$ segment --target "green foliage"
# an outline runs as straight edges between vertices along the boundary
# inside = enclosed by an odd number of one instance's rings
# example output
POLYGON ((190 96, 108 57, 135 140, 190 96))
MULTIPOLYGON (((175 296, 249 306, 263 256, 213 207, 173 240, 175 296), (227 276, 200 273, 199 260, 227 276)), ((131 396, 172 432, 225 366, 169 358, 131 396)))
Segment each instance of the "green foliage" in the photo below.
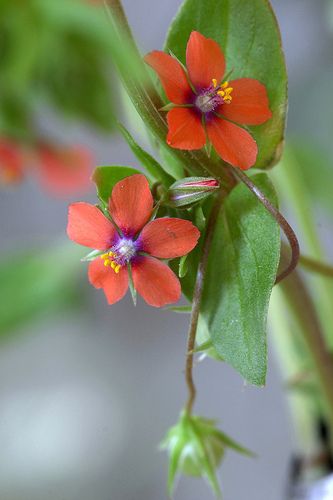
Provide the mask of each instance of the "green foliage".
POLYGON ((176 477, 178 473, 190 476, 199 477, 205 477, 212 488, 216 496, 220 498, 220 489, 216 474, 216 470, 222 461, 226 448, 230 448, 240 453, 251 455, 251 452, 241 446, 221 431, 217 429, 215 421, 196 416, 189 415, 183 412, 177 424, 171 428, 161 445, 162 449, 167 449, 169 454, 169 466, 168 489, 170 496, 172 494, 176 477))
POLYGON ((268 92, 273 118, 266 123, 258 127, 249 127, 258 144, 259 150, 256 166, 262 168, 277 162, 281 154, 284 131, 287 99, 287 77, 279 30, 274 14, 268 0, 185 0, 171 25, 165 44, 165 49, 170 50, 185 64, 186 43, 192 30, 196 30, 218 42, 224 50, 227 62, 227 72, 232 71, 230 80, 245 77, 254 78, 265 84, 268 92))
POLYGON ((31 138, 32 132, 31 124, 34 114, 38 111, 41 101, 55 107, 59 112, 78 119, 86 120, 90 124, 109 131, 113 125, 113 109, 109 72, 106 62, 110 60, 111 44, 107 21, 103 10, 84 1, 74 0, 26 0, 23 9, 20 2, 9 0, 2 0, 0 4, 0 30, 1 34, 0 59, 1 80, 0 85, 0 130, 3 135, 10 135, 20 138, 31 138))
POLYGON ((167 187, 171 185, 174 179, 165 172, 160 164, 147 152, 137 143, 127 129, 122 125, 118 124, 119 129, 131 150, 138 160, 141 165, 145 167, 150 177, 156 181, 160 181, 167 187))
POLYGON ((164 169, 167 173, 175 179, 180 179, 184 177, 184 167, 181 162, 173 153, 165 143, 160 145, 159 151, 162 161, 164 169))
POLYGON ((21 251, 14 253, 9 258, 3 258, 0 265, 0 335, 2 336, 19 327, 39 317, 73 305, 79 298, 77 283, 76 279, 80 268, 80 257, 77 249, 65 247, 64 248, 41 250, 34 252, 21 251))
POLYGON ((95 169, 93 174, 92 179, 95 183, 97 188, 97 193, 99 198, 103 203, 107 205, 113 188, 116 183, 125 178, 132 175, 136 174, 140 174, 141 172, 131 167, 123 166, 100 166, 95 169))
MULTIPOLYGON (((272 288, 275 281, 280 254, 280 232, 278 224, 246 186, 239 184, 228 196, 220 213, 211 245, 202 301, 201 313, 217 354, 241 373, 248 382, 262 386, 265 382, 267 360, 266 329, 267 309, 272 288)), ((265 174, 259 174, 253 177, 254 182, 275 205, 277 204, 276 196, 272 185, 265 174)))

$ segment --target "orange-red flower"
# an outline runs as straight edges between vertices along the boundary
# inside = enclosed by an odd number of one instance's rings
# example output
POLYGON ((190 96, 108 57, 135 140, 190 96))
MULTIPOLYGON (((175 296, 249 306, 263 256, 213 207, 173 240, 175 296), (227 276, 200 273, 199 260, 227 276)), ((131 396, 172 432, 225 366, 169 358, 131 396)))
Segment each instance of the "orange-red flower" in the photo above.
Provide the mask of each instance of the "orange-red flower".
POLYGON ((248 131, 235 124, 250 125, 259 125, 267 121, 272 116, 265 86, 255 79, 245 78, 233 80, 229 82, 224 80, 226 65, 224 55, 220 47, 214 40, 208 38, 193 30, 188 41, 186 52, 186 63, 187 69, 182 66, 176 58, 161 51, 154 51, 145 56, 145 60, 158 74, 167 97, 175 105, 167 114, 168 129, 167 142, 173 148, 188 150, 194 150, 202 148, 206 144, 207 138, 212 143, 216 151, 223 160, 237 168, 247 169, 254 165, 257 155, 257 144, 248 131))
POLYGON ((198 230, 190 221, 174 218, 162 218, 151 220, 153 213, 153 200, 147 179, 142 174, 136 174, 118 182, 113 188, 108 208, 110 219, 105 216, 97 207, 86 203, 73 203, 69 208, 67 235, 75 242, 100 252, 89 265, 88 275, 90 283, 96 288, 103 288, 109 305, 117 302, 126 294, 129 284, 128 264, 130 264, 134 287, 148 304, 157 307, 176 302, 180 298, 181 290, 179 280, 167 265, 157 259, 171 259, 185 255, 196 246, 200 234, 198 230))
POLYGON ((15 141, 5 138, 0 138, 0 184, 12 184, 20 182, 23 178, 23 167, 24 161, 23 154, 19 146, 15 141))
POLYGON ((92 155, 88 149, 79 145, 64 147, 54 146, 50 144, 42 143, 37 146, 35 153, 36 155, 37 171, 41 179, 43 186, 50 192, 57 195, 67 195, 75 191, 81 191, 86 190, 90 184, 90 177, 93 164, 93 160, 92 155))

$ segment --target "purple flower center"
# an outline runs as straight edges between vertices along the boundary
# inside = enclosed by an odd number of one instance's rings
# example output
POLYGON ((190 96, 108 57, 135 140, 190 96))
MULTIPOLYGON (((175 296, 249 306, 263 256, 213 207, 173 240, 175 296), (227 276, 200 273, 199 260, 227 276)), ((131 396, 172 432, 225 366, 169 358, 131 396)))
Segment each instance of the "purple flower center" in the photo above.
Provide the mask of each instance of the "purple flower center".
POLYGON ((122 267, 132 260, 133 257, 137 254, 138 250, 138 243, 129 238, 119 238, 116 244, 111 247, 108 251, 100 256, 104 260, 104 264, 106 267, 110 266, 117 274, 122 267))
POLYGON ((209 88, 203 89, 201 93, 197 96, 194 103, 197 108, 200 112, 205 114, 213 112, 216 108, 222 104, 228 104, 233 100, 231 95, 233 88, 229 86, 229 82, 225 81, 222 85, 218 85, 217 80, 213 78, 212 84, 209 88))
POLYGON ((216 93, 215 89, 211 88, 204 90, 200 95, 196 96, 195 105, 202 113, 208 113, 214 111, 219 105, 223 104, 223 98, 216 93))

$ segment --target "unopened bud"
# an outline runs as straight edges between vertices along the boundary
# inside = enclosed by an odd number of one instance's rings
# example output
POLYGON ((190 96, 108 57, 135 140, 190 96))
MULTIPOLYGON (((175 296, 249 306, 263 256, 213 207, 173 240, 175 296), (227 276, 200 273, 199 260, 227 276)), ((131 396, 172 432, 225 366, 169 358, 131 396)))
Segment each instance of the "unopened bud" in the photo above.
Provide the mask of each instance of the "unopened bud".
POLYGON ((220 185, 218 181, 211 177, 189 177, 180 180, 171 185, 169 189, 169 196, 168 200, 169 204, 175 207, 188 207, 204 199, 215 191, 219 189, 220 185))
POLYGON ((171 428, 162 444, 162 448, 168 450, 169 456, 169 468, 168 489, 171 497, 177 473, 198 477, 206 477, 216 496, 220 496, 220 490, 218 480, 216 476, 216 470, 222 461, 226 448, 232 448, 241 453, 252 455, 249 451, 239 445, 226 435, 216 428, 215 421, 196 416, 183 412, 177 425, 171 428))

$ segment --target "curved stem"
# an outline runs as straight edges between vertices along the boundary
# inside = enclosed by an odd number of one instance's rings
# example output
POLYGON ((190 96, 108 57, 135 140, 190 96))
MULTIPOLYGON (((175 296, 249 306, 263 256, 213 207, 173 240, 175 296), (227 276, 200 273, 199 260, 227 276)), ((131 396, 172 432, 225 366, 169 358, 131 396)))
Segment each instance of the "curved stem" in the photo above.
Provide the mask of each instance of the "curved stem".
POLYGON ((210 247, 214 231, 215 225, 225 194, 225 192, 221 191, 213 206, 208 222, 200 260, 198 267, 196 280, 193 294, 192 309, 188 334, 186 359, 185 376, 186 382, 188 389, 188 398, 185 408, 187 413, 191 414, 196 395, 196 390, 193 378, 193 361, 195 346, 197 328, 204 282, 205 273, 207 265, 210 247))
POLYGON ((333 266, 321 262, 308 256, 300 255, 300 264, 307 270, 316 273, 320 274, 326 277, 333 278, 333 266))
POLYGON ((275 219, 287 238, 291 248, 291 259, 289 265, 277 276, 275 284, 279 283, 289 275, 296 267, 299 261, 300 253, 299 243, 295 233, 287 221, 275 206, 274 207, 262 192, 241 170, 233 169, 233 175, 243 182, 248 188, 258 199, 271 214, 275 219))

